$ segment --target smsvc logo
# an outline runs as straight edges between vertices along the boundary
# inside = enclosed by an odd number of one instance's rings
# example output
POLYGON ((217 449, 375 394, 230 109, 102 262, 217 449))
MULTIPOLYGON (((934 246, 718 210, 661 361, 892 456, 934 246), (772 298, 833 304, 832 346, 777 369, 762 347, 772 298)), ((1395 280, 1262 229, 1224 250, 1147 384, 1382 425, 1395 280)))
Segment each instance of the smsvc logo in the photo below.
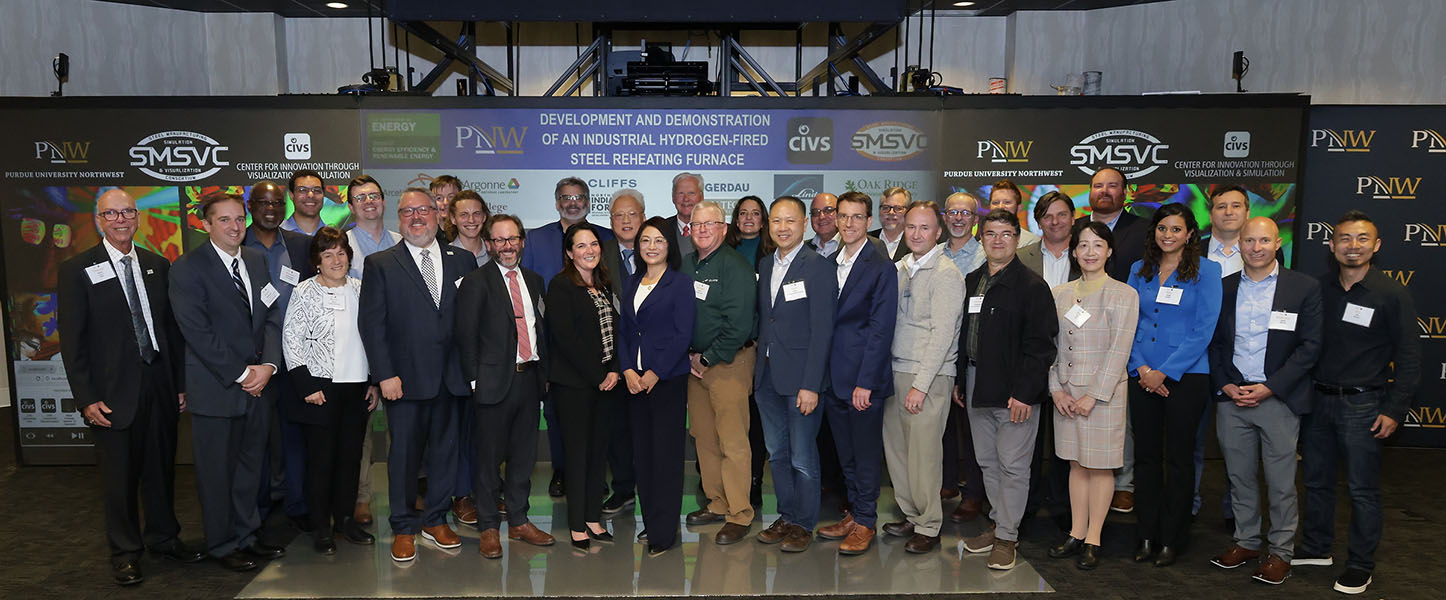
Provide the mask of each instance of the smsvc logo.
POLYGON ((1093 176, 1098 167, 1107 166, 1115 168, 1128 177, 1134 178, 1148 175, 1168 162, 1163 153, 1171 147, 1152 135, 1138 130, 1117 129, 1097 132, 1085 138, 1070 148, 1071 163, 1087 175, 1093 176))
POLYGON ((222 154, 229 151, 229 147, 206 135, 188 131, 165 131, 145 137, 129 149, 130 166, 137 167, 144 173, 162 181, 179 183, 199 181, 220 172, 222 167, 229 166, 230 162, 223 158, 222 154))
POLYGON ((910 124, 899 122, 877 122, 865 126, 854 133, 851 138, 851 147, 864 157, 878 161, 904 161, 920 154, 928 147, 928 138, 924 132, 910 124))

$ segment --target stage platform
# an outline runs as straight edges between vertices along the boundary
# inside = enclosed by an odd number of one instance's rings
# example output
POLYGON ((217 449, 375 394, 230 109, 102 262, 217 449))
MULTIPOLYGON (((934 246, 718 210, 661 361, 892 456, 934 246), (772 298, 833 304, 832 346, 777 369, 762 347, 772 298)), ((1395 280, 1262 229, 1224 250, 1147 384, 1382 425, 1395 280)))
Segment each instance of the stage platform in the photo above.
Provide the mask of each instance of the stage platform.
MULTIPOLYGON (((739 596, 828 596, 883 597, 1055 591, 1023 558, 1011 571, 989 570, 984 556, 963 552, 961 537, 975 534, 982 523, 946 527, 941 550, 921 556, 904 552, 904 539, 881 536, 872 550, 860 556, 839 556, 836 542, 816 541, 805 553, 789 554, 750 538, 729 546, 717 546, 712 537, 721 525, 682 528, 682 544, 659 557, 647 557, 644 545, 633 541, 642 524, 640 516, 623 514, 608 524, 618 542, 611 544, 594 543, 588 552, 577 551, 568 544, 565 503, 546 494, 551 468, 541 464, 533 477, 530 520, 557 538, 557 544, 546 549, 504 539, 504 557, 494 561, 479 556, 475 528, 453 525, 464 541, 459 549, 443 550, 418 537, 416 560, 398 564, 391 559, 387 501, 379 492, 373 505, 378 545, 365 547, 338 540, 338 553, 326 557, 313 551, 309 534, 295 537, 285 557, 271 562, 239 593, 238 598, 399 598, 512 597, 521 598, 739 596)), ((684 514, 699 507, 698 480, 691 463, 686 464, 684 514)), ((763 514, 751 527, 754 534, 777 518, 773 493, 766 481, 763 514)), ((887 520, 895 517, 891 490, 885 487, 879 503, 887 520)), ((373 489, 386 490, 385 465, 374 466, 373 489)), ((837 520, 837 510, 825 507, 824 524, 837 520)))

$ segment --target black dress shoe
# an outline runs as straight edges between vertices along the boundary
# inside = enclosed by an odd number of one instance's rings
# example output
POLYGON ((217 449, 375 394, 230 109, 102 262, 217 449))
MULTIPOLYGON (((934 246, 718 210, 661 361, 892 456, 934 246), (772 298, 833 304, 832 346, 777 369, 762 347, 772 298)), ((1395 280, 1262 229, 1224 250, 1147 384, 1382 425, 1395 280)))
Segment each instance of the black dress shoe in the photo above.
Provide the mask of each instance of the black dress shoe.
POLYGON ((705 508, 687 514, 685 520, 686 524, 692 526, 721 522, 726 520, 726 515, 711 512, 705 508))
POLYGON ((150 550, 152 555, 162 557, 168 560, 184 563, 193 563, 201 561, 205 558, 205 554, 185 546, 179 542, 176 542, 165 548, 154 548, 150 550))
POLYGON ((1138 563, 1148 561, 1154 557, 1158 549, 1151 540, 1146 539, 1140 541, 1133 555, 1134 561, 1138 563))
POLYGON ((1177 557, 1177 552, 1172 546, 1161 546, 1153 564, 1157 567, 1166 567, 1175 564, 1177 557))
POLYGON ((586 537, 580 540, 576 539, 570 539, 571 545, 574 549, 585 551, 590 548, 590 540, 586 537))
POLYGON ((113 566, 113 574, 115 582, 119 585, 126 586, 138 584, 144 580, 143 576, 136 561, 126 561, 128 562, 113 566))
POLYGON ((593 532, 590 528, 587 531, 589 539, 601 542, 610 543, 614 542, 614 536, 608 531, 604 531, 600 533, 593 532))
POLYGON ((319 553, 326 555, 335 555, 337 548, 334 538, 330 536, 326 536, 324 537, 319 537, 314 540, 314 549, 319 553))
POLYGON ((604 516, 611 517, 615 516, 627 509, 635 507, 636 501, 634 495, 628 495, 624 496, 615 494, 611 496, 603 503, 601 512, 604 516))
POLYGON ((1098 566, 1099 560, 1098 556, 1100 551, 1099 546, 1091 544, 1083 544, 1079 554, 1075 561, 1075 566, 1080 570, 1093 570, 1098 566))
POLYGON ((254 558, 248 554, 241 551, 236 551, 219 559, 220 564, 225 568, 229 570, 240 572, 248 571, 256 568, 258 564, 254 558))
POLYGON ((887 523, 882 526, 882 530, 887 534, 891 536, 902 537, 910 537, 914 532, 914 526, 912 522, 906 521, 900 521, 902 522, 887 523))
POLYGON ((660 545, 648 544, 648 557, 656 557, 661 555, 666 552, 670 548, 660 545))
POLYGON ((350 543, 360 545, 371 545, 375 544, 375 538, 372 534, 368 532, 358 523, 354 519, 348 518, 343 525, 334 529, 334 532, 338 533, 350 543))
POLYGON ((254 557, 264 559, 272 559, 279 558, 285 555, 285 549, 281 547, 268 545, 258 541, 256 541, 242 551, 254 557))
POLYGON ((303 533, 312 533, 315 529, 309 516, 310 515, 296 516, 288 515, 288 517, 294 526, 303 533))
POLYGON ((565 486, 563 478, 563 473, 560 471, 554 471, 553 475, 548 488, 549 497, 561 497, 565 495, 565 486))
POLYGON ((648 541, 648 537, 647 530, 643 529, 644 530, 639 531, 635 539, 639 542, 645 543, 648 541))
POLYGON ((1064 542, 1050 549, 1048 555, 1052 558, 1063 558, 1075 555, 1080 552, 1084 544, 1083 540, 1071 537, 1068 537, 1064 542))

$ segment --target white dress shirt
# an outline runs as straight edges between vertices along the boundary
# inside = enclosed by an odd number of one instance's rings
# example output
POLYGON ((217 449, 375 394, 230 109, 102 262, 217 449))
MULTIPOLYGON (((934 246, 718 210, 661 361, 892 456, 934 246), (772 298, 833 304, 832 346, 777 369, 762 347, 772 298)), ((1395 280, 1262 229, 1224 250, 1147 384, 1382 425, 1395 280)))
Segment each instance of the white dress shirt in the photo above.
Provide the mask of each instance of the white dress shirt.
POLYGON ((1209 240, 1207 257, 1221 266, 1222 279, 1243 270, 1243 260, 1237 244, 1227 247, 1213 236, 1209 240))
POLYGON ((430 245, 423 247, 417 247, 408 241, 404 242, 420 273, 423 266, 421 255, 424 249, 430 253, 431 268, 433 277, 438 286, 438 295, 440 299, 441 287, 444 281, 443 276, 442 261, 440 245, 432 238, 430 245))
POLYGON ((838 294, 840 297, 846 282, 852 269, 863 249, 868 247, 870 243, 866 238, 852 256, 848 256, 849 252, 846 246, 836 255, 837 268, 838 294))
POLYGON ((801 243, 785 256, 781 255, 781 248, 775 251, 773 259, 774 263, 771 275, 769 303, 771 308, 772 307, 782 284, 788 268, 795 259, 802 248, 801 243))
POLYGON ((1070 252, 1067 248, 1058 257, 1041 242, 1040 248, 1043 260, 1043 277, 1051 289, 1068 281, 1070 268, 1070 252))
MULTIPOLYGON (((252 287, 247 266, 241 255, 239 248, 236 255, 229 255, 212 241, 211 245, 218 255, 226 272, 227 279, 231 279, 232 273, 231 268, 234 260, 237 264, 242 282, 245 288, 248 301, 248 309, 254 312, 256 295, 252 287)), ((249 367, 239 377, 234 380, 237 384, 243 382, 250 373, 249 367)), ((269 363, 262 363, 266 366, 272 367, 274 373, 279 370, 275 364, 269 363)))
POLYGON ((359 329, 359 285, 344 285, 337 288, 325 288, 326 294, 341 296, 343 308, 333 310, 334 325, 335 353, 333 359, 332 381, 338 383, 348 383, 367 382, 369 373, 369 366, 359 329))
MULTIPOLYGON (((529 336, 531 360, 538 360, 539 356, 537 349, 539 332, 537 328, 536 317, 528 286, 521 270, 516 267, 509 269, 497 261, 494 261, 502 275, 504 287, 508 294, 507 299, 509 310, 511 310, 510 285, 508 278, 508 272, 515 272, 520 293, 525 322, 529 336)), ((517 364, 525 363, 519 351, 515 358, 517 364)))
POLYGON ((887 230, 880 230, 880 238, 884 243, 887 249, 888 254, 888 258, 892 259, 897 251, 898 246, 903 242, 903 231, 901 227, 898 233, 897 237, 891 241, 888 238, 888 234, 887 230))
POLYGON ((118 277, 124 277, 125 271, 120 259, 128 256, 132 267, 133 279, 132 284, 137 292, 143 317, 146 324, 153 348, 159 350, 154 323, 149 305, 148 293, 144 284, 142 268, 139 263, 138 255, 133 246, 128 254, 119 252, 107 239, 103 243, 118 277))

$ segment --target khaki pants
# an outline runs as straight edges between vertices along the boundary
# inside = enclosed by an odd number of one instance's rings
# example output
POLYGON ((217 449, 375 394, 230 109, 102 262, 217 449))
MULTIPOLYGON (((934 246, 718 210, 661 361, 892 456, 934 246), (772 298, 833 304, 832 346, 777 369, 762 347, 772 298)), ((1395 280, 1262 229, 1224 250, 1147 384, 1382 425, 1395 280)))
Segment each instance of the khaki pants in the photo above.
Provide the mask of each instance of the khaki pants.
POLYGON ((883 417, 884 454, 896 500, 907 520, 914 524, 916 533, 928 536, 938 536, 943 522, 942 505, 939 490, 939 472, 943 451, 940 442, 947 418, 955 377, 941 375, 933 377, 920 412, 912 415, 904 407, 904 400, 917 377, 913 374, 894 371, 895 395, 887 399, 883 417))
POLYGON ((754 518, 754 511, 749 499, 751 483, 751 453, 749 441, 749 402, 756 351, 753 347, 739 349, 732 362, 712 365, 701 379, 689 375, 688 383, 689 432, 694 437, 704 492, 709 499, 708 511, 726 516, 728 522, 748 526, 754 518))

